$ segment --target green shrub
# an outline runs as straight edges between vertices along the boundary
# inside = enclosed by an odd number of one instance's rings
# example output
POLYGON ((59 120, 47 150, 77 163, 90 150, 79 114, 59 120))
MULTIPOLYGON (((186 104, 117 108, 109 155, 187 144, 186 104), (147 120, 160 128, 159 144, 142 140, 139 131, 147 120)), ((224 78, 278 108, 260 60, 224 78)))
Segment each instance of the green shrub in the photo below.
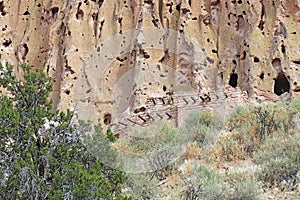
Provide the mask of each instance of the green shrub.
POLYGON ((240 133, 241 144, 244 144, 244 152, 248 154, 252 158, 253 152, 258 149, 261 142, 267 137, 272 134, 276 132, 283 132, 287 134, 291 134, 297 129, 298 125, 297 120, 299 121, 300 111, 300 101, 293 101, 289 103, 268 104, 260 106, 251 106, 247 108, 238 107, 231 115, 227 121, 227 126, 228 130, 232 132, 236 132, 240 133))
POLYGON ((291 134, 295 132, 299 131, 300 112, 300 101, 298 100, 294 100, 290 102, 283 104, 279 104, 279 106, 278 107, 280 111, 278 115, 278 120, 281 124, 280 126, 282 131, 286 133, 287 134, 291 134))
POLYGON ((292 135, 287 135, 283 133, 278 133, 271 136, 267 137, 260 147, 258 151, 255 156, 255 160, 261 167, 261 171, 259 177, 267 186, 271 187, 275 186, 284 189, 296 189, 297 185, 300 180, 299 176, 300 172, 300 134, 296 133, 292 135))
POLYGON ((229 199, 232 200, 255 200, 259 199, 260 191, 260 186, 255 178, 249 178, 245 179, 241 179, 235 182, 232 194, 231 194, 229 199))
POLYGON ((115 136, 111 130, 112 129, 108 129, 106 133, 107 140, 108 138, 110 142, 115 142, 116 141, 116 137, 115 136))
POLYGON ((159 195, 158 180, 155 178, 143 173, 139 173, 141 174, 129 174, 126 183, 125 187, 124 192, 126 195, 131 197, 134 199, 154 199, 159 195))
POLYGON ((211 134, 212 130, 216 129, 220 127, 221 122, 216 116, 214 112, 210 111, 202 112, 199 111, 195 112, 190 112, 184 122, 181 132, 183 132, 189 135, 189 137, 190 141, 194 142, 195 141, 202 147, 203 143, 207 138, 211 134))
POLYGON ((144 153, 155 152, 160 149, 164 148, 172 143, 176 142, 180 140, 179 138, 180 134, 179 130, 169 123, 162 123, 154 125, 141 129, 135 128, 131 129, 129 133, 130 137, 126 138, 123 138, 120 140, 116 142, 129 147, 131 152, 138 153, 144 153))
POLYGON ((257 168, 255 164, 251 162, 245 161, 246 166, 248 167, 236 165, 238 166, 231 166, 226 173, 225 181, 230 185, 231 190, 230 197, 227 199, 234 200, 253 200, 258 199, 261 194, 262 188, 262 184, 257 179, 255 175, 257 168))
MULTIPOLYGON (((101 199, 122 198, 121 193, 121 186, 126 176, 122 172, 103 166, 102 161, 89 153, 83 144, 81 139, 84 132, 80 130, 82 127, 73 122, 73 113, 69 110, 66 112, 60 111, 52 112, 52 102, 48 99, 52 88, 51 80, 40 70, 32 70, 30 66, 26 64, 22 64, 20 68, 24 74, 21 80, 14 75, 12 66, 2 66, 0 63, 0 86, 4 88, 9 95, 0 95, 0 177, 1 181, 0 186, 0 199, 101 199)), ((98 128, 98 134, 102 134, 102 130, 98 128)), ((106 154, 109 154, 106 148, 106 154)))
POLYGON ((200 125, 210 126, 213 121, 215 118, 216 117, 214 112, 212 111, 196 111, 188 114, 187 118, 185 119, 185 123, 191 127, 196 127, 200 125))
POLYGON ((257 147, 260 142, 260 137, 258 136, 257 129, 258 126, 256 122, 256 116, 255 116, 253 108, 248 108, 238 107, 231 115, 227 121, 227 128, 229 131, 234 133, 234 137, 231 139, 233 139, 238 141, 239 149, 246 155, 244 156, 249 156, 251 157, 253 152, 257 149, 257 147))
POLYGON ((223 176, 213 169, 208 167, 202 166, 199 167, 194 169, 192 173, 189 177, 186 178, 185 187, 185 188, 182 192, 182 199, 200 199, 215 200, 224 199, 228 198, 230 192, 228 184, 223 180, 223 176))

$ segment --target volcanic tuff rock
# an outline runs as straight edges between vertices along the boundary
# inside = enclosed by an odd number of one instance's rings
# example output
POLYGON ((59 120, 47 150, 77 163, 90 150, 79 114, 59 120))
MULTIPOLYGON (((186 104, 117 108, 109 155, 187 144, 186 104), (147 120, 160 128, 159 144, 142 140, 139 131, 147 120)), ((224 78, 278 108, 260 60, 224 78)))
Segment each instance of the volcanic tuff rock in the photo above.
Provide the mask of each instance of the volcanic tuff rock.
POLYGON ((153 118, 172 118, 179 122, 186 109, 215 108, 223 113, 240 103, 285 100, 299 97, 300 35, 300 0, 114 0, 72 0, 58 1, 26 0, 22 1, 8 0, 0 0, 0 26, 1 30, 0 45, 0 59, 15 65, 21 62, 27 62, 36 67, 42 67, 54 81, 54 108, 75 108, 79 110, 82 118, 100 121, 107 125, 116 120, 120 122, 126 117, 127 121, 122 123, 140 123, 131 120, 136 117, 142 123, 146 123, 153 118))

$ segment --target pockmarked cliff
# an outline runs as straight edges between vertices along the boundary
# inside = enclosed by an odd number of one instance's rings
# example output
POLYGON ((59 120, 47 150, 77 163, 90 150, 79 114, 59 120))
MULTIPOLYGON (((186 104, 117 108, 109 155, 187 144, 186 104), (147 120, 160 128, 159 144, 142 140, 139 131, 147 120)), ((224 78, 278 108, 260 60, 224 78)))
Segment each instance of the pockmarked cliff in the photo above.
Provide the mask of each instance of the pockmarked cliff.
MULTIPOLYGON (((77 110, 80 118, 100 122, 106 126, 114 126, 118 131, 133 125, 146 125, 150 122, 168 118, 179 124, 187 111, 198 109, 213 109, 224 115, 237 105, 257 102, 287 100, 299 97, 300 87, 299 79, 300 59, 300 0, 114 0, 72 0, 58 1, 26 0, 22 1, 8 0, 0 0, 0 60, 17 66, 18 63, 26 62, 35 67, 42 67, 54 82, 54 90, 52 94, 55 108, 72 108, 77 110)), ((21 76, 17 67, 14 71, 21 76)))

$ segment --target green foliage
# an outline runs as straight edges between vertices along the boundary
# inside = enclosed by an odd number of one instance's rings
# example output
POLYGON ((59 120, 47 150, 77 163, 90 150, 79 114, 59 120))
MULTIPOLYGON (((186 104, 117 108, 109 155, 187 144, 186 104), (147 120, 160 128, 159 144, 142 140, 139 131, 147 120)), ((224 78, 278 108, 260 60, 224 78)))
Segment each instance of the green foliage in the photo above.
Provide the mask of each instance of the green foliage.
POLYGON ((215 119, 213 112, 209 111, 207 112, 193 112, 189 114, 185 120, 184 127, 183 131, 186 131, 192 138, 193 136, 193 141, 196 141, 200 146, 203 143, 207 135, 210 134, 211 130, 212 126, 211 128, 212 123, 215 119))
POLYGON ((244 171, 242 173, 235 169, 233 173, 229 171, 225 174, 213 168, 206 166, 200 166, 194 168, 192 172, 189 176, 185 177, 185 188, 182 192, 182 199, 217 199, 240 200, 252 200, 259 199, 260 191, 261 187, 258 181, 252 176, 248 172, 244 171))
POLYGON ((260 126, 259 121, 256 114, 259 111, 255 108, 253 107, 247 108, 239 107, 235 110, 236 111, 232 113, 227 122, 228 122, 227 126, 230 132, 234 132, 234 136, 233 138, 237 141, 238 145, 241 148, 237 148, 246 155, 247 155, 251 157, 254 151, 256 151, 260 142, 262 138, 263 133, 260 132, 261 129, 258 127, 260 126))
POLYGON ((208 111, 204 112, 196 111, 198 112, 193 112, 189 113, 188 117, 186 118, 185 123, 191 126, 192 127, 196 127, 200 125, 210 126, 214 119, 215 119, 215 115, 212 111, 208 111))
POLYGON ((115 136, 111 130, 112 129, 108 129, 106 133, 107 138, 111 141, 109 142, 115 142, 116 141, 116 137, 115 136))
POLYGON ((129 147, 131 152, 138 153, 147 152, 151 152, 156 151, 165 147, 179 140, 181 140, 177 137, 180 135, 180 131, 177 129, 172 125, 168 123, 162 123, 156 125, 150 126, 144 129, 132 129, 130 135, 131 137, 121 140, 117 142, 121 144, 120 145, 129 147))
POLYGON ((209 167, 201 166, 193 170, 192 174, 190 175, 186 181, 186 187, 184 191, 182 193, 182 199, 203 199, 212 200, 227 199, 230 191, 229 192, 229 187, 227 183, 223 180, 223 176, 213 169, 209 167))
POLYGON ((134 199, 156 199, 159 194, 158 181, 155 177, 150 177, 149 175, 142 173, 138 174, 132 174, 128 175, 128 179, 126 181, 126 186, 125 191, 126 189, 125 195, 130 196, 134 199))
POLYGON ((239 147, 251 157, 255 154, 254 159, 262 168, 259 178, 261 180, 267 185, 273 187, 273 186, 280 187, 283 189, 295 189, 297 180, 299 181, 299 174, 300 160, 299 125, 300 103, 299 101, 290 101, 292 102, 285 103, 269 104, 257 107, 243 108, 238 108, 231 116, 228 121, 228 127, 230 131, 235 132, 235 135, 239 135, 239 147))
POLYGON ((256 179, 254 178, 250 178, 246 179, 242 179, 235 182, 233 189, 233 193, 231 194, 229 199, 232 200, 255 200, 259 199, 260 189, 260 187, 256 179))
POLYGON ((1 95, 0 100, 0 167, 0 199, 8 199, 103 199, 122 198, 120 186, 125 178, 123 173, 109 168, 102 165, 101 161, 96 158, 88 152, 80 139, 83 133, 80 128, 72 122, 73 116, 73 112, 69 111, 65 112, 60 111, 52 112, 52 103, 48 100, 52 85, 50 79, 40 70, 32 70, 29 65, 23 64, 20 67, 24 75, 21 80, 14 75, 12 66, 4 66, 0 65, 0 86, 6 89, 7 95, 1 95))
POLYGON ((226 128, 213 112, 198 112, 189 114, 182 128, 176 128, 168 123, 163 123, 143 129, 132 129, 129 137, 117 140, 110 129, 105 134, 100 126, 92 126, 86 122, 74 123, 73 112, 68 110, 64 112, 60 111, 52 112, 52 104, 49 98, 52 86, 48 77, 40 70, 32 70, 30 66, 23 64, 19 67, 23 73, 22 79, 14 75, 12 66, 5 67, 0 65, 0 86, 6 90, 7 94, 0 97, 0 199, 118 199, 122 200, 137 199, 149 199, 160 198, 164 195, 168 196, 169 187, 160 186, 167 182, 175 194, 171 195, 186 199, 258 199, 261 188, 260 180, 268 187, 279 187, 283 190, 291 190, 296 191, 300 180, 300 136, 299 132, 300 108, 300 101, 270 105, 254 106, 247 108, 240 107, 228 118, 226 128), (230 170, 223 168, 222 161, 254 160, 258 167, 258 176, 250 175, 249 171, 241 173, 230 174, 230 170), (126 175, 122 171, 115 170, 126 164, 128 170, 147 170, 152 172, 147 173, 126 175), (212 161, 216 161, 205 165, 205 161, 212 161), (122 196, 122 192, 130 197, 122 196), (179 175, 172 178, 171 174, 179 175))
POLYGON ((255 156, 255 161, 260 164, 262 169, 259 175, 259 178, 266 183, 267 186, 272 187, 276 186, 285 189, 296 189, 300 179, 300 136, 299 132, 292 135, 286 135, 281 133, 277 133, 271 136, 268 136, 262 144, 259 149, 255 156))
POLYGON ((88 152, 92 155, 101 160, 102 164, 106 167, 117 169, 119 169, 123 167, 117 162, 119 161, 118 154, 112 147, 111 142, 107 136, 108 135, 103 134, 102 129, 100 126, 95 126, 93 127, 87 123, 80 121, 81 128, 80 132, 84 133, 86 133, 82 135, 82 141, 86 148, 88 152))
POLYGON ((299 129, 298 125, 297 120, 299 120, 300 106, 300 101, 293 101, 289 103, 280 103, 272 105, 268 104, 261 106, 254 106, 247 108, 238 107, 228 120, 227 126, 230 132, 238 132, 241 137, 241 143, 245 145, 244 151, 250 156, 252 156, 253 152, 257 150, 260 144, 267 136, 275 133, 276 132, 283 132, 287 134, 292 133, 295 129, 299 129))
POLYGON ((245 163, 247 167, 242 167, 238 165, 236 166, 231 166, 226 173, 225 180, 230 186, 231 190, 230 194, 228 199, 233 200, 251 200, 260 199, 261 192, 262 190, 262 186, 261 182, 258 181, 255 175, 255 169, 256 169, 252 163, 248 161, 244 161, 247 163, 245 163))

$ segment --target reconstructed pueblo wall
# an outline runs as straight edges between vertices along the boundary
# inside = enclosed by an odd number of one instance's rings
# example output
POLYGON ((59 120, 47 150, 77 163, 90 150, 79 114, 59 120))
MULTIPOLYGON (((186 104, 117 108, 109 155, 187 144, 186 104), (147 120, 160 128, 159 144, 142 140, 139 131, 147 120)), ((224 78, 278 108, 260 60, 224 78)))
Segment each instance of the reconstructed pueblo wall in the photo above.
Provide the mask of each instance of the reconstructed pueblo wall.
MULTIPOLYGON (((83 119, 98 120, 108 126, 114 124, 116 129, 123 129, 134 124, 146 125, 150 122, 164 119, 172 119, 179 124, 187 110, 213 108, 224 114, 237 105, 246 103, 270 101, 287 100, 299 97, 300 85, 299 80, 300 52, 300 0, 114 0, 53 0, 49 1, 35 0, 0 0, 0 59, 15 65, 22 62, 28 62, 34 67, 42 67, 54 81, 54 108, 76 108, 83 119)), ((15 73, 19 73, 18 67, 15 73)))

